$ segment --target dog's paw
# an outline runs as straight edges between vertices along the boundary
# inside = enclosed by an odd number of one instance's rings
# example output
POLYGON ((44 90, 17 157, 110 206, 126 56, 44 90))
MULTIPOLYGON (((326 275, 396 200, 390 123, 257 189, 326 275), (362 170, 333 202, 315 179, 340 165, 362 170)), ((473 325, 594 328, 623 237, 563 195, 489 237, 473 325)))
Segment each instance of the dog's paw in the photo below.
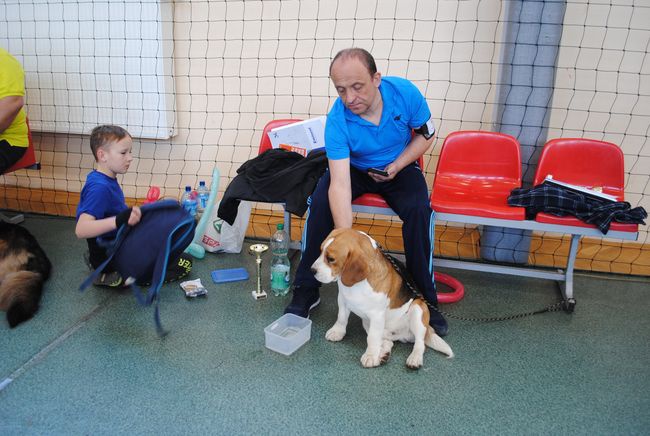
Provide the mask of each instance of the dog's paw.
POLYGON ((381 364, 381 360, 379 356, 379 355, 374 354, 366 352, 362 356, 360 360, 363 367, 367 368, 376 367, 380 365, 381 364))
POLYGON ((413 351, 409 356, 406 361, 406 366, 411 369, 418 369, 422 367, 423 363, 423 353, 419 352, 413 351))
POLYGON ((391 351, 393 346, 393 342, 389 340, 384 339, 380 350, 380 356, 381 364, 382 364, 386 363, 389 359, 391 355, 391 351))
POLYGON ((327 340, 336 342, 337 341, 341 341, 344 337, 346 333, 345 329, 342 329, 336 325, 335 325, 326 332, 325 337, 327 340))

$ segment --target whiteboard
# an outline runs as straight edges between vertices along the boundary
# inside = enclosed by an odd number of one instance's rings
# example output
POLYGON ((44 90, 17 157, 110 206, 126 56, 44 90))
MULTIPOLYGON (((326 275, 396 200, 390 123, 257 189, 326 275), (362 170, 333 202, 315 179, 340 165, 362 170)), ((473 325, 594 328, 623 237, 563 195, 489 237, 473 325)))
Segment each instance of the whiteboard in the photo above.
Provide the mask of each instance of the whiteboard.
POLYGON ((175 98, 173 76, 173 11, 171 2, 155 0, 88 1, 70 0, 5 0, 4 11, 7 17, 3 20, 0 12, 0 46, 4 47, 20 61, 25 69, 26 95, 26 107, 32 130, 50 132, 88 134, 95 126, 102 124, 115 124, 126 128, 133 137, 165 139, 175 135, 175 98))

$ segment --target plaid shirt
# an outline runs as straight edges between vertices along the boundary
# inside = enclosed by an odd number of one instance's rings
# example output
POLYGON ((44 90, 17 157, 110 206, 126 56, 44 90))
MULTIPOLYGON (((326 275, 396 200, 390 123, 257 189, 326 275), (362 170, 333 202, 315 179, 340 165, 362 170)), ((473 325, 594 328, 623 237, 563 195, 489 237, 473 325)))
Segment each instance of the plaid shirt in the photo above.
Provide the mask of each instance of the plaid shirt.
POLYGON ((643 207, 631 208, 629 202, 614 202, 585 195, 576 191, 547 184, 543 184, 530 188, 519 188, 512 190, 507 202, 511 206, 526 207, 526 219, 534 219, 538 212, 544 212, 559 216, 572 215, 585 222, 596 226, 603 234, 607 234, 612 221, 625 223, 646 224, 643 220, 647 217, 647 213, 643 207))

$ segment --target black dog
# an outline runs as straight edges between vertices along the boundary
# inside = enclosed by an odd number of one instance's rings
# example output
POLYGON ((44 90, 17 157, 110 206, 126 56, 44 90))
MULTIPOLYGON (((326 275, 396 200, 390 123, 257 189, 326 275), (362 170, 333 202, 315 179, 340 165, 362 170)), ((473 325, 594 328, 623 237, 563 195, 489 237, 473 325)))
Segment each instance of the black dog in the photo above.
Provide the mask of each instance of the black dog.
POLYGON ((6 311, 7 320, 11 328, 33 317, 38 310, 44 283, 50 276, 51 268, 50 261, 32 234, 21 226, 0 221, 0 310, 6 311))

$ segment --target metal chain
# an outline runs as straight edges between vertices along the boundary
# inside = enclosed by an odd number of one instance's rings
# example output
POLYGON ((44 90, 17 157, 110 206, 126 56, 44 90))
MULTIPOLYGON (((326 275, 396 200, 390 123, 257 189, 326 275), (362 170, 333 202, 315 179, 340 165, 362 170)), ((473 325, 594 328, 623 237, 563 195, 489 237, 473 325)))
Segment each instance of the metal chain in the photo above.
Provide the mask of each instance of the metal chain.
MULTIPOLYGON (((429 307, 437 312, 450 318, 463 321, 482 322, 491 322, 511 320, 549 312, 554 312, 566 307, 567 303, 565 299, 538 310, 515 314, 502 316, 488 317, 467 317, 455 315, 441 310, 426 299, 421 292, 419 292, 407 278, 402 277, 406 285, 415 296, 421 298, 429 307)), ((396 271, 401 275, 401 268, 396 264, 396 259, 387 252, 381 245, 377 244, 379 250, 383 255, 391 264, 396 271)))

